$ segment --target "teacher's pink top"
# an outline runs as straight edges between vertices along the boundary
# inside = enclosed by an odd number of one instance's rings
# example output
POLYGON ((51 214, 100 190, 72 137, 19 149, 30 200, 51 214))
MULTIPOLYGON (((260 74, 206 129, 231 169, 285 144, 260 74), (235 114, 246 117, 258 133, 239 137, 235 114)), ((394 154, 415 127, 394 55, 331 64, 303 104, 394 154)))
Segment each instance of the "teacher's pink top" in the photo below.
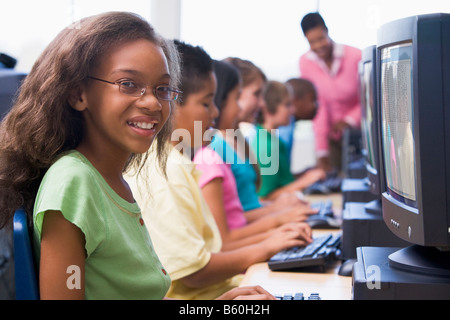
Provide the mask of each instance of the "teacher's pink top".
POLYGON ((341 139, 340 135, 333 133, 331 129, 334 124, 341 120, 345 121, 351 126, 355 128, 360 128, 361 116, 360 96, 358 74, 358 65, 361 59, 361 50, 350 46, 334 43, 333 56, 333 62, 330 69, 326 65, 314 52, 310 51, 301 56, 299 63, 301 77, 312 81, 317 89, 319 106, 318 112, 313 121, 316 145, 317 155, 319 157, 329 154, 329 139, 336 140, 341 139))

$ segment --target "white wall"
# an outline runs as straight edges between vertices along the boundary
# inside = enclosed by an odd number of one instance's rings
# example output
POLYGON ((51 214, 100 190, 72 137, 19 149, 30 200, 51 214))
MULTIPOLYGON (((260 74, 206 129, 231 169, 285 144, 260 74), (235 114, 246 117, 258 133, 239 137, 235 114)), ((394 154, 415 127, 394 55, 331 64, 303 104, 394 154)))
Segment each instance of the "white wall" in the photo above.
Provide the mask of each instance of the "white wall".
POLYGON ((181 6, 181 0, 151 0, 150 22, 155 29, 163 36, 170 39, 179 39, 180 35, 181 6))

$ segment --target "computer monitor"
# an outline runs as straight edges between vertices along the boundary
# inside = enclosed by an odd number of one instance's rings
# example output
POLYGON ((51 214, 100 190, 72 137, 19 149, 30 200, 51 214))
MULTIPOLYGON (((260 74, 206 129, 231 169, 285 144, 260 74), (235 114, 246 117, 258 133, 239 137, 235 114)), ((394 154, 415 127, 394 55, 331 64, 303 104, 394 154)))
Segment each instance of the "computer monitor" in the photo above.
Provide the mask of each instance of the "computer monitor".
POLYGON ((359 68, 359 72, 361 96, 361 124, 363 151, 367 176, 366 180, 369 186, 369 192, 375 195, 375 199, 366 205, 366 209, 372 213, 381 215, 381 192, 385 188, 383 180, 380 173, 380 165, 379 120, 378 89, 377 82, 376 53, 376 46, 372 45, 362 50, 362 57, 359 68))
POLYGON ((376 75, 376 46, 375 45, 362 49, 362 57, 359 68, 359 72, 361 96, 361 125, 362 135, 363 153, 365 160, 365 165, 371 193, 380 196, 379 154, 378 121, 376 75))
POLYGON ((383 219, 390 230, 398 237, 413 245, 395 252, 389 256, 390 266, 404 270, 450 276, 450 31, 450 14, 428 14, 401 19, 385 24, 379 29, 377 47, 377 60, 380 112, 381 147, 382 155, 381 170, 386 186, 381 198, 383 219))
POLYGON ((18 89, 26 75, 25 73, 17 71, 13 69, 0 68, 0 121, 10 109, 12 105, 18 89))
MULTIPOLYGON (((377 108, 375 55, 377 47, 373 45, 362 50, 362 56, 358 66, 358 73, 360 90, 361 120, 361 129, 357 131, 359 136, 358 140, 360 145, 357 152, 359 159, 348 165, 344 172, 347 172, 347 177, 342 181, 341 190, 343 197, 344 209, 347 203, 367 203, 367 209, 372 213, 378 213, 381 217, 380 187, 378 169, 378 158, 379 151, 377 147, 378 138, 377 133, 378 129, 376 125, 377 118, 376 109, 377 108), (350 170, 350 168, 354 169, 358 168, 358 170, 350 170)), ((343 137, 343 145, 346 145, 346 139, 349 132, 345 131, 343 137)), ((348 154, 346 150, 343 155, 348 154)), ((347 159, 342 162, 346 163, 347 159)))

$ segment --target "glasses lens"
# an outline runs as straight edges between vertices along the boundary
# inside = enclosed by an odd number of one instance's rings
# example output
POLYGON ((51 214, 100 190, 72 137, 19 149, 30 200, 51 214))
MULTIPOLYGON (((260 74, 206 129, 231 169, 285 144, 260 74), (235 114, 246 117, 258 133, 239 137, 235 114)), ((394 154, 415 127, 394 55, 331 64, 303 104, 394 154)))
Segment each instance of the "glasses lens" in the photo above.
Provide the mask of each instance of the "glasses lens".
POLYGON ((177 99, 178 97, 178 91, 177 91, 170 87, 164 86, 158 86, 155 91, 156 91, 156 94, 159 99, 167 101, 172 101, 177 99))
POLYGON ((141 96, 143 91, 145 91, 145 88, 144 88, 139 84, 135 82, 131 81, 125 81, 120 83, 120 91, 125 94, 133 96, 141 96))

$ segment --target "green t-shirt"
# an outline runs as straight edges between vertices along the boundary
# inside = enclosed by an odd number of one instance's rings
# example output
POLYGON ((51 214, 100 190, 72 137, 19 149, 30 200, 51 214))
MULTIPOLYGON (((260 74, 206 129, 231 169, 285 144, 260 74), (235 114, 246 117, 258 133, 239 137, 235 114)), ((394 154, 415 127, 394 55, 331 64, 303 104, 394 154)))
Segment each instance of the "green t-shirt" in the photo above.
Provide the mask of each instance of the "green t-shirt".
POLYGON ((76 151, 72 150, 57 160, 49 169, 42 180, 37 196, 34 209, 34 241, 36 257, 40 257, 40 243, 43 219, 46 211, 51 210, 60 211, 68 221, 79 227, 85 237, 86 262, 85 267, 85 299, 162 299, 170 286, 170 278, 161 264, 154 250, 150 237, 141 217, 141 211, 136 203, 130 203, 119 196, 113 191, 100 174, 82 154, 76 151))
POLYGON ((286 185, 294 181, 295 180, 290 170, 290 164, 288 151, 285 145, 277 135, 273 135, 267 130, 260 125, 256 125, 256 135, 251 142, 251 146, 257 158, 257 160, 261 170, 261 186, 258 193, 261 197, 265 197, 277 189, 286 185))

